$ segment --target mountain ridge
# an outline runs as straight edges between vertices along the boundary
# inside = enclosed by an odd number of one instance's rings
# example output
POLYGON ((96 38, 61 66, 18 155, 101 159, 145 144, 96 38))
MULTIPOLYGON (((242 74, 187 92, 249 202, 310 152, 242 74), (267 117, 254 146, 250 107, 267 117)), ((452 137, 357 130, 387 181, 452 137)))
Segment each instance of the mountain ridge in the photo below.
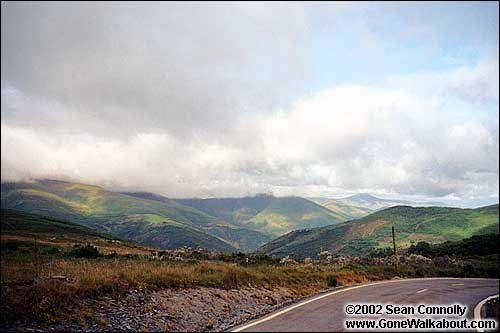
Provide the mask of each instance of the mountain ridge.
POLYGON ((475 235, 489 233, 498 233, 498 204, 478 208, 470 209, 443 207, 421 207, 397 206, 378 211, 362 218, 337 225, 291 232, 260 247, 256 252, 279 256, 289 256, 302 258, 308 256, 313 257, 323 250, 327 250, 335 254, 366 254, 370 249, 391 246, 391 227, 395 225, 397 243, 399 247, 406 247, 417 241, 426 241, 433 243, 458 240, 475 235))
POLYGON ((276 237, 295 229, 311 226, 322 226, 339 222, 327 209, 302 198, 276 198, 272 196, 260 196, 241 198, 231 198, 220 201, 214 201, 210 199, 196 199, 192 202, 187 199, 171 199, 157 194, 146 192, 130 192, 122 193, 109 191, 99 186, 56 180, 43 179, 30 182, 5 182, 1 184, 2 208, 8 208, 53 218, 72 221, 147 245, 168 248, 183 246, 200 247, 228 252, 247 251, 252 250, 276 237), (222 203, 222 208, 229 203, 235 206, 220 210, 214 203, 222 203), (293 200, 299 203, 296 207, 286 203, 293 200), (295 214, 294 210, 299 210, 301 214, 295 214), (197 208, 200 204, 205 211, 197 208))

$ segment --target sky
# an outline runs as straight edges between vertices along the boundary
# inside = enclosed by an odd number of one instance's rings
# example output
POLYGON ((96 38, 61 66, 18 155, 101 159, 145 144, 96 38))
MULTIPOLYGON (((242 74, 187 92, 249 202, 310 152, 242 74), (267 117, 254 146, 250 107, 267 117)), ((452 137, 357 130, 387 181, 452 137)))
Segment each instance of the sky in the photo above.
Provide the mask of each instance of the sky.
POLYGON ((41 3, 1 2, 1 176, 3 182, 48 178, 76 181, 104 186, 110 189, 150 191, 172 197, 224 197, 271 193, 280 196, 334 197, 364 192, 389 198, 441 201, 467 207, 499 201, 499 31, 498 2, 366 2, 148 3, 41 3))

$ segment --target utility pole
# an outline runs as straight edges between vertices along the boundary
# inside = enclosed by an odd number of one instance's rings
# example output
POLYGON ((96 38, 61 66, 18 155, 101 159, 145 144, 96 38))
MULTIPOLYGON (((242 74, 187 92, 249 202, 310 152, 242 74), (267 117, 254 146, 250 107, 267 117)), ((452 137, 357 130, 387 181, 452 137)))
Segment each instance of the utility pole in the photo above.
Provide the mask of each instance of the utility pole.
POLYGON ((399 271, 398 268, 398 261, 396 249, 395 236, 395 229, 393 225, 392 227, 392 231, 393 249, 394 262, 396 273, 397 275, 399 271))

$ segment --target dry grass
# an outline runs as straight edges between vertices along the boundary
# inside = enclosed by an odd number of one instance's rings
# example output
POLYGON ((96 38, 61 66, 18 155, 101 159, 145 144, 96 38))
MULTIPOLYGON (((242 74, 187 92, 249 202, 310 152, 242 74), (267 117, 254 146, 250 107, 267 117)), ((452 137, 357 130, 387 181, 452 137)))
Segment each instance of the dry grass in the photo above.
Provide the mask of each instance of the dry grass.
POLYGON ((31 258, 20 261, 2 260, 2 283, 10 283, 16 281, 27 281, 39 277, 49 277, 57 275, 66 276, 69 280, 68 284, 80 294, 86 294, 91 295, 100 290, 119 291, 122 287, 131 288, 160 287, 181 288, 202 286, 229 289, 243 287, 262 287, 269 288, 288 287, 292 289, 303 290, 307 288, 326 288, 326 276, 334 276, 340 285, 350 283, 364 281, 362 277, 346 271, 336 272, 330 267, 312 267, 304 265, 285 266, 273 265, 250 266, 246 267, 228 263, 218 262, 199 262, 193 263, 156 261, 145 259, 99 259, 89 260, 85 259, 47 258, 31 258))
POLYGON ((304 265, 284 266, 277 265, 243 266, 221 262, 172 262, 149 260, 143 257, 129 259, 121 257, 117 259, 102 258, 98 259, 56 258, 47 256, 35 257, 22 256, 15 258, 2 258, 1 276, 2 280, 2 313, 8 312, 12 318, 32 318, 49 323, 61 317, 68 307, 75 305, 80 298, 90 298, 121 293, 131 289, 143 290, 147 289, 170 288, 209 287, 227 289, 235 289, 245 287, 255 287, 273 290, 283 287, 290 289, 296 296, 309 294, 328 287, 327 280, 335 280, 338 286, 367 281, 363 276, 349 271, 336 271, 331 267, 312 267, 304 265), (65 281, 50 278, 54 276, 66 276, 65 281))

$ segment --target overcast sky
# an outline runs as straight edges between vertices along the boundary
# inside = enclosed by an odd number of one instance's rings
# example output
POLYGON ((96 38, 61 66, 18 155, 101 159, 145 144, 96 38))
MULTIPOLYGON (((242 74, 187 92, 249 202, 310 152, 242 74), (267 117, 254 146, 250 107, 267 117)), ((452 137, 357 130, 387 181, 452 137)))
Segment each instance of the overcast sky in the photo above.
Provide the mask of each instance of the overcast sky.
POLYGON ((499 202, 499 31, 498 2, 470 3, 44 3, 1 2, 1 181, 53 178, 96 184, 115 190, 146 190, 172 197, 241 196, 269 191, 277 195, 335 196, 366 192, 386 197, 429 199, 460 203, 499 202))

